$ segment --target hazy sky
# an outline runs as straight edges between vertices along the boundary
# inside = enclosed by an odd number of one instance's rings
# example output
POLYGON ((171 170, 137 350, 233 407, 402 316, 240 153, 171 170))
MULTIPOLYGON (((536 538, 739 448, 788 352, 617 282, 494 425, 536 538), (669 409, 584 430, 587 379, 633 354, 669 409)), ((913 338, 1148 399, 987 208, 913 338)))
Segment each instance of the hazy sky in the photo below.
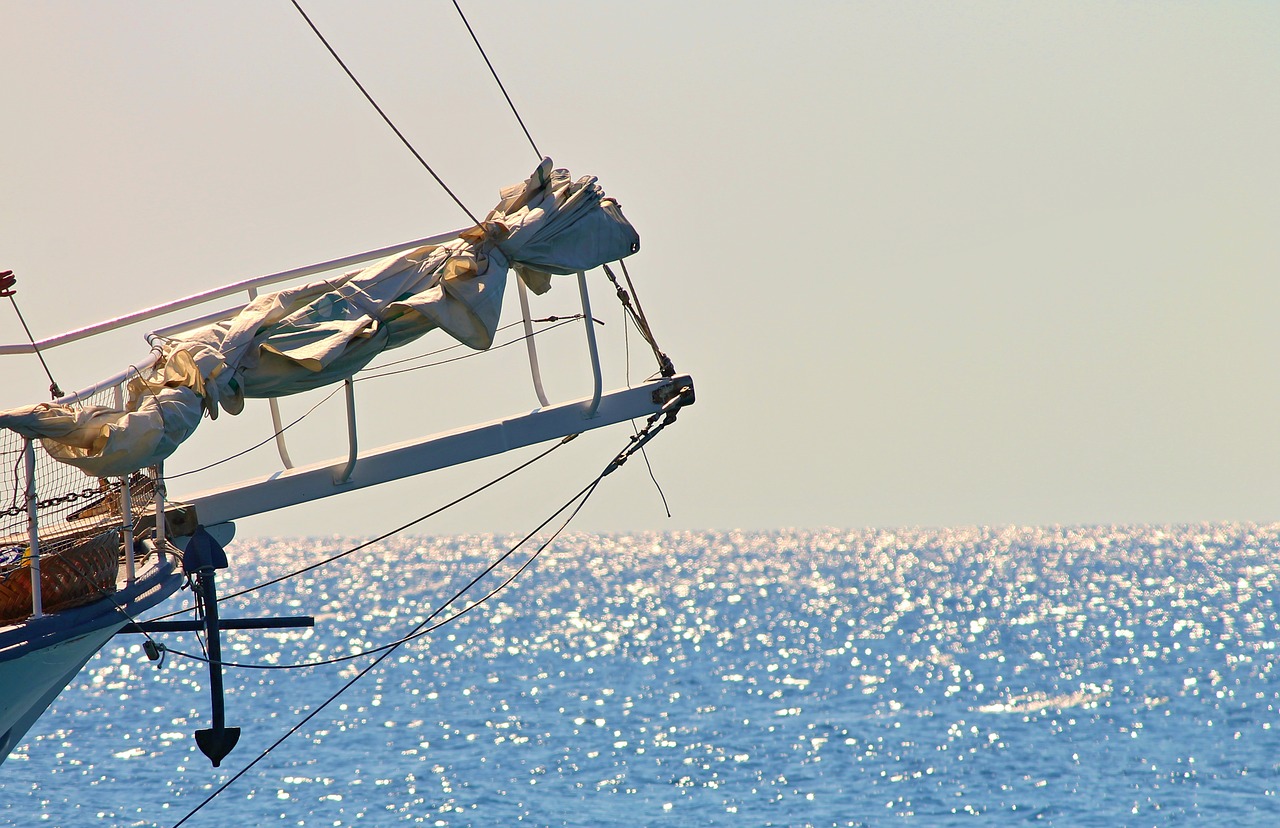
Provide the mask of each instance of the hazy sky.
MULTIPOLYGON (((698 384, 699 400, 649 454, 676 515, 668 521, 642 467, 632 466, 598 495, 576 526, 590 530, 1280 520, 1280 331, 1280 5, 1271 3, 605 3, 579 2, 464 4, 541 150, 577 174, 596 174, 641 232, 644 248, 630 263, 659 340, 698 384)), ((6 3, 1 6, 0 269, 16 269, 27 319, 40 337, 234 280, 459 227, 467 222, 359 96, 286 1, 224 3, 6 3)), ((307 10, 411 140, 474 211, 489 210, 499 188, 523 179, 537 161, 448 2, 308 3, 307 10)), ((460 486, 508 465, 506 460, 243 524, 247 534, 374 534, 443 502, 460 486)), ((618 431, 590 441, 554 469, 419 531, 522 530, 578 489, 626 438, 618 431)), ((416 377, 394 391, 400 417, 429 432, 447 403, 487 397, 494 384, 453 373, 444 387, 416 377)), ((146 353, 137 330, 111 356, 58 349, 48 355, 64 387, 80 387, 146 353)), ((1 405, 40 401, 46 384, 33 359, 7 360, 1 405)), ((461 403, 487 420, 534 404, 524 376, 513 377, 520 403, 461 403)), ((552 365, 554 395, 571 396, 590 390, 578 364, 552 365)), ((204 423, 195 439, 232 444, 247 424, 204 423)), ((361 439, 373 445, 389 405, 365 405, 361 439)), ((604 284, 595 292, 614 345, 621 325, 604 284)), ((4 342, 22 339, 12 311, 0 306, 4 342)), ((309 462, 342 450, 339 424, 333 446, 300 454, 309 462)), ((241 417, 262 435, 266 416, 260 405, 241 417)))

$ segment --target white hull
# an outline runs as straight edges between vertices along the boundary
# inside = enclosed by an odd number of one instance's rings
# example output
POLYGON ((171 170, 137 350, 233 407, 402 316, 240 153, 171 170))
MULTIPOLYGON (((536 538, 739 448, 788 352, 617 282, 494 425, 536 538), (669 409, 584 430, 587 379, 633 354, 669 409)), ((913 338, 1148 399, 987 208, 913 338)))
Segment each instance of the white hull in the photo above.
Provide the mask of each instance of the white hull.
POLYGON ((121 610, 134 617, 171 596, 183 579, 166 556, 145 568, 136 582, 103 601, 34 619, 0 630, 0 764, 19 745, 30 728, 93 655, 130 620, 121 610))
POLYGON ((123 618, 119 623, 46 647, 29 651, 26 655, 0 663, 0 763, 19 744, 31 726, 59 694, 74 678, 83 666, 125 623, 123 618))

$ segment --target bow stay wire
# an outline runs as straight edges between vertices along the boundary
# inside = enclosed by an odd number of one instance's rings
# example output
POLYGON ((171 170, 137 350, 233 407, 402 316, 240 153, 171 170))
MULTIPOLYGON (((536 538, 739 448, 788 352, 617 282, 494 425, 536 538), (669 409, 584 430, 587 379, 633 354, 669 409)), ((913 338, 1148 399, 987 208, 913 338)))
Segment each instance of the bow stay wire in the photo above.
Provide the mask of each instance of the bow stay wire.
POLYGON ((489 69, 493 77, 530 144, 539 160, 544 157, 541 153, 499 76, 457 0, 453 0, 453 4, 472 39, 489 69))
POLYGON ((434 179, 463 211, 476 226, 481 226, 481 222, 466 206, 427 162, 389 117, 351 70, 305 12, 297 0, 291 0, 292 4, 339 65, 368 101, 405 146, 434 179))

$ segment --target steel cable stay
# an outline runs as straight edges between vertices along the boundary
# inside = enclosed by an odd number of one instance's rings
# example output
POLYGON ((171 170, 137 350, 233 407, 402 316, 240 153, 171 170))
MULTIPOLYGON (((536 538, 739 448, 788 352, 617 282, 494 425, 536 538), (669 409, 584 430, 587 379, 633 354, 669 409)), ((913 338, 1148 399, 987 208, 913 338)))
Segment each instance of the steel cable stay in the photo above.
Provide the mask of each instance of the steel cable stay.
MULTIPOLYGON (((483 223, 461 200, 436 172, 395 124, 322 33, 297 0, 289 0, 315 35, 373 108, 402 143, 436 182, 477 227, 483 227, 483 223)), ((543 157, 531 134, 469 21, 457 1, 453 0, 454 6, 525 136, 540 161, 543 157)))
MULTIPOLYGON (((676 419, 679 409, 692 401, 692 390, 686 387, 666 404, 663 409, 650 417, 646 424, 592 481, 462 589, 449 600, 437 607, 407 635, 376 650, 371 650, 361 655, 378 653, 375 658, 314 709, 309 712, 257 756, 212 792, 172 827, 179 828, 265 758, 403 645, 459 618, 487 601, 510 584, 531 565, 574 519, 602 482, 676 419), (482 598, 437 623, 431 624, 438 616, 514 552, 567 510, 568 515, 560 525, 518 569, 482 598)), ((224 661, 223 666, 237 666, 224 661)))
MULTIPOLYGON (((323 702, 292 726, 287 731, 252 760, 215 790, 210 795, 174 824, 173 828, 178 828, 227 789, 289 738, 380 664, 405 642, 412 639, 408 638, 403 641, 392 644, 323 702)), ((584 498, 552 536, 553 540, 577 513, 585 502, 584 498)), ((477 603, 435 625, 433 629, 455 620, 480 604, 477 603)), ((449 605, 443 604, 414 630, 419 630, 449 605)), ((515 574, 522 572, 550 542, 550 539, 515 574)), ((543 522, 542 527, 554 519, 554 515, 543 522)), ((560 514, 570 504, 566 504, 555 514, 560 514)), ((599 480, 587 489, 593 491, 599 480)))
MULTIPOLYGON (((493 561, 465 586, 457 591, 401 638, 357 652, 316 661, 291 664, 268 664, 221 661, 212 663, 220 667, 253 670, 293 670, 333 665, 377 654, 423 637, 456 620, 487 602, 512 583, 518 575, 524 572, 560 534, 593 493, 600 480, 598 479, 575 495, 534 530, 493 561), (477 584, 489 575, 558 516, 571 507, 577 502, 569 518, 510 575, 486 594, 447 617, 433 624, 432 620, 459 601, 477 584)), ((209 663, 209 658, 170 648, 165 649, 173 655, 209 663)))
POLYGON ((461 8, 457 0, 453 0, 453 4, 472 39, 475 44, 526 137, 539 161, 543 157, 516 107, 471 25, 461 8))
MULTIPOLYGON (((294 578, 339 560, 407 530, 485 491, 546 457, 559 448, 574 439, 575 434, 557 441, 554 445, 490 481, 412 520, 360 544, 302 568, 223 596, 218 599, 219 604, 294 578)), ((162 621, 191 612, 194 608, 183 608, 146 620, 151 621, 162 621)))
POLYGON ((291 0, 292 4, 324 46, 350 79, 409 151, 440 186, 477 227, 482 227, 482 223, 441 178, 394 123, 343 60, 303 9, 297 0, 291 0))
MULTIPOLYGON (((496 485, 514 475, 544 458, 565 444, 576 438, 576 434, 559 440, 556 444, 524 462, 492 480, 445 504, 406 523, 371 539, 329 557, 290 572, 275 577, 268 581, 263 581, 257 584, 227 595, 220 596, 217 603, 221 604, 231 599, 254 593, 258 590, 284 582, 303 575, 316 569, 338 561, 343 558, 367 548, 372 545, 377 544, 412 527, 453 507, 496 485)), ((626 448, 622 448, 622 452, 618 453, 609 467, 597 477, 595 482, 602 480, 604 476, 610 474, 614 469, 626 462, 626 459, 639 450, 643 453, 645 443, 666 426, 668 421, 659 422, 659 418, 672 416, 668 413, 660 412, 650 418, 644 429, 637 430, 628 443, 626 448)), ((185 608, 148 619, 148 621, 160 621, 191 612, 193 608, 185 608)), ((528 536, 499 559, 494 566, 514 552, 520 546, 530 541, 528 536)), ((251 664, 237 664, 226 662, 227 667, 233 667, 256 668, 251 664)), ((325 662, 315 662, 317 663, 299 664, 295 667, 314 667, 325 662)), ((547 520, 552 520, 561 511, 571 505, 567 503, 547 520)), ((376 653, 380 648, 374 648, 366 653, 376 653)), ((271 669, 278 669, 281 665, 270 665, 271 669)), ((489 568, 481 576, 487 575, 493 568, 489 568)), ((464 594, 473 584, 463 589, 464 594)), ((581 491, 574 498, 581 497, 581 491)), ((542 530, 540 527, 534 532, 542 530)), ((678 410, 678 406, 673 411, 678 410)))
POLYGON ((54 378, 42 352, 36 342, 18 305, 15 297, 16 291, 16 277, 11 269, 0 273, 0 297, 8 297, 32 348, 50 381, 49 390, 52 399, 57 400, 65 395, 54 378))
POLYGON ((614 287, 618 298, 623 307, 624 312, 653 351, 661 376, 672 377, 675 373, 674 364, 657 343, 644 313, 624 262, 617 262, 622 268, 629 290, 623 288, 607 264, 602 266, 607 277, 614 287), (635 302, 631 302, 634 296, 635 302))
MULTIPOLYGON (((483 485, 413 520, 361 544, 295 571, 218 598, 219 604, 296 577, 334 562, 404 531, 486 490, 541 460, 578 435, 570 435, 539 454, 483 485)), ((169 652, 181 653, 197 660, 209 660, 170 649, 158 642, 141 626, 145 622, 131 614, 108 593, 102 594, 115 605, 115 610, 136 627, 155 648, 158 654, 169 652)), ((161 621, 192 612, 202 618, 204 611, 199 592, 192 590, 196 605, 147 619, 146 622, 161 621)), ((90 577, 68 560, 67 565, 74 575, 87 583, 92 583, 90 577)), ((157 554, 166 554, 180 561, 182 556, 175 550, 157 548, 157 554)), ((203 648, 203 639, 197 634, 203 648)), ((190 587, 190 576, 186 585, 190 587)))

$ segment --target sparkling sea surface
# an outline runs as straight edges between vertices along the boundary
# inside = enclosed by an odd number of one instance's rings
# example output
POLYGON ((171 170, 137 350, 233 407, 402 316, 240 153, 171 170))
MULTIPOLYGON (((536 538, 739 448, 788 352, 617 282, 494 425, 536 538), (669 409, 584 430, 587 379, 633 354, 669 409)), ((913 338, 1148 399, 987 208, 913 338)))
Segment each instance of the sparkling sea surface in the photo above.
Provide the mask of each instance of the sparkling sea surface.
MULTIPOLYGON (((1276 607, 1280 526, 1198 526, 692 533, 562 537, 508 588, 449 625, 396 651, 184 824, 195 826, 566 825, 951 825, 1033 823, 1052 825, 1280 824, 1280 630, 1276 607)), ((239 746, 217 770, 199 753, 191 731, 209 726, 207 665, 171 653, 157 670, 134 636, 117 638, 94 658, 0 770, 0 820, 15 825, 169 826, 176 823, 372 660, 294 670, 227 669, 227 722, 244 730, 239 746)), ((226 633, 226 660, 283 666, 358 652, 404 635, 507 548, 510 537, 392 539, 290 582, 223 604, 222 615, 314 614, 315 630, 226 633)), ((232 543, 223 594, 354 546, 358 538, 232 543)), ((175 651, 202 652, 195 634, 161 637, 175 651)), ((491 589, 512 572, 518 555, 480 584, 491 589)))

